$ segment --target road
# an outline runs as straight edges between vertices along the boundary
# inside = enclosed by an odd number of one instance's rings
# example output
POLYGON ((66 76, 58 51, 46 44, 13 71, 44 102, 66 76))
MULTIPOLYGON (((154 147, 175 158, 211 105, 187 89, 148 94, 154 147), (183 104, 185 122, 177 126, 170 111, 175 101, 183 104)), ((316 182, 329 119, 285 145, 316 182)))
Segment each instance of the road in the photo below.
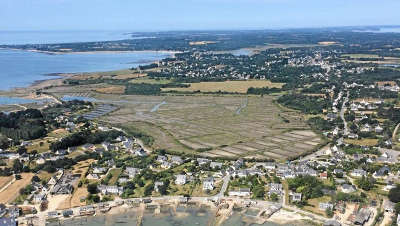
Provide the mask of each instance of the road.
POLYGON ((347 91, 347 95, 344 99, 343 104, 342 102, 342 107, 340 112, 340 116, 344 124, 344 135, 348 135, 349 133, 348 126, 344 116, 346 110, 346 106, 345 106, 349 99, 349 91, 347 91))
POLYGON ((224 197, 224 194, 227 189, 227 188, 229 184, 230 179, 230 175, 228 173, 223 179, 223 184, 219 193, 215 196, 213 197, 220 198, 224 197))
POLYGON ((398 124, 397 124, 394 130, 392 137, 392 141, 395 142, 396 141, 396 137, 398 129, 400 125, 400 123, 398 124))

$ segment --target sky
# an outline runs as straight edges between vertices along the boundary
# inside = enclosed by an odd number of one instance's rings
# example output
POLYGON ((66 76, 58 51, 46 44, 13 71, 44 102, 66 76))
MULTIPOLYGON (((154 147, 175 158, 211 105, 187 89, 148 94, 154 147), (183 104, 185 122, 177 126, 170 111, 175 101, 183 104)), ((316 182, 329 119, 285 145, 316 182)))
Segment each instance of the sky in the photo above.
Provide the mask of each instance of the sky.
POLYGON ((264 29, 318 27, 373 25, 400 25, 400 0, 0 0, 0 31, 9 30, 118 30, 144 31, 185 30, 230 29, 264 29))

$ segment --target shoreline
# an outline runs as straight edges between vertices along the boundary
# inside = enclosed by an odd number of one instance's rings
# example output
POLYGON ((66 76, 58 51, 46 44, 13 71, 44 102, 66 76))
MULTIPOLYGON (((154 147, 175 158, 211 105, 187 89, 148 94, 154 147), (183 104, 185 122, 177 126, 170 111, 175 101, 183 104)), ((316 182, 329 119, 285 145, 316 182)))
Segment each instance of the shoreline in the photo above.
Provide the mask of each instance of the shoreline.
POLYGON ((164 50, 114 50, 109 50, 89 51, 64 51, 66 52, 58 51, 48 51, 32 49, 28 49, 10 48, 0 48, 0 50, 4 50, 23 51, 30 52, 47 54, 52 55, 74 54, 113 54, 134 53, 161 53, 170 54, 173 56, 178 53, 182 53, 182 51, 164 50))
MULTIPOLYGON (((185 204, 169 203, 155 203, 159 207, 155 209, 146 209, 144 205, 134 208, 126 204, 112 207, 108 212, 101 212, 97 211, 92 215, 79 215, 66 218, 57 219, 64 224, 70 222, 79 221, 84 218, 86 218, 86 223, 90 218, 93 222, 96 218, 110 218, 118 221, 121 217, 125 220, 134 219, 142 221, 144 217, 159 218, 166 218, 170 216, 177 219, 183 219, 193 217, 210 217, 216 225, 223 225, 230 219, 235 216, 240 216, 240 221, 244 223, 257 224, 262 222, 267 223, 271 223, 279 225, 282 225, 310 220, 312 219, 293 212, 287 211, 282 209, 275 213, 267 219, 259 218, 260 219, 250 217, 243 214, 243 211, 233 211, 229 214, 221 221, 218 219, 222 216, 215 216, 219 209, 207 203, 197 202, 194 206, 185 204), (170 213, 156 211, 161 205, 170 205, 172 209, 170 213), (182 209, 179 211, 175 211, 178 207, 182 209), (131 216, 131 218, 126 218, 126 216, 131 216), (191 214, 195 212, 195 216, 191 214), (204 213, 205 210, 208 213, 204 213)), ((261 208, 254 208, 258 210, 261 208)))
MULTIPOLYGON (((55 85, 55 83, 61 82, 66 79, 74 76, 80 74, 99 73, 116 71, 113 70, 109 71, 105 71, 83 72, 74 72, 70 73, 66 72, 55 72, 42 75, 50 78, 46 79, 41 79, 35 80, 30 83, 20 87, 9 87, 8 89, 0 90, 0 95, 7 95, 11 97, 20 96, 21 92, 25 92, 28 96, 30 94, 26 92, 31 92, 55 85)), ((150 50, 138 51, 137 50, 131 51, 98 51, 76 52, 55 52, 34 50, 30 50, 11 48, 0 48, 0 50, 7 50, 18 51, 33 52, 40 53, 52 55, 73 54, 98 54, 105 53, 109 54, 132 53, 156 53, 167 54, 170 56, 164 57, 159 60, 143 61, 138 64, 144 65, 148 65, 169 57, 175 57, 175 54, 182 52, 178 51, 172 51, 166 50, 154 51, 150 50)), ((125 70, 129 69, 129 67, 118 69, 119 70, 125 70)))

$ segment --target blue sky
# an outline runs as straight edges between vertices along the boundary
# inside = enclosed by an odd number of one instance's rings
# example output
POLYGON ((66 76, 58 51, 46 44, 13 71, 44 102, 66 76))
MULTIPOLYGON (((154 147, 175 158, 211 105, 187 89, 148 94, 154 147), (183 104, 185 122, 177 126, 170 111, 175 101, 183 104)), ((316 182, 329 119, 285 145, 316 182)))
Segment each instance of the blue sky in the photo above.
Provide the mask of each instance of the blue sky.
POLYGON ((373 25, 387 25, 400 24, 400 0, 0 0, 0 30, 125 30, 140 31, 218 29, 249 29, 272 28, 319 27, 336 26, 373 25))

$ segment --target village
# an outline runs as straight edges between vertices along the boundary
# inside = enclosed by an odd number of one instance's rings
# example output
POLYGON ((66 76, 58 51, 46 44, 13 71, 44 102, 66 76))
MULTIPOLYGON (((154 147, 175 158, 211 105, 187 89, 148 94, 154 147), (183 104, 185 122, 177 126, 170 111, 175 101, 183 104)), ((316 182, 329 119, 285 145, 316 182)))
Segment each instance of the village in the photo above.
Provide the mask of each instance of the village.
MULTIPOLYGON (((43 140, 21 142, 16 152, 11 151, 16 147, 1 151, 1 156, 14 164, 13 169, 17 170, 15 165, 21 164, 23 168, 33 162, 37 165, 49 165, 33 173, 15 173, 13 181, 24 180, 26 174, 30 180, 18 191, 17 198, 1 206, 2 220, 23 224, 43 224, 48 220, 59 220, 75 217, 92 215, 97 212, 106 213, 115 207, 132 206, 151 208, 166 204, 185 205, 191 203, 204 204, 217 210, 217 214, 228 215, 234 205, 260 209, 255 217, 254 222, 262 222, 282 211, 294 211, 326 225, 371 225, 379 219, 388 223, 396 211, 395 206, 386 196, 391 189, 395 189, 398 182, 398 152, 392 149, 392 139, 377 141, 371 145, 357 145, 358 138, 364 133, 372 133, 382 137, 386 124, 369 119, 384 101, 374 100, 349 101, 347 90, 342 91, 332 105, 332 113, 326 113, 327 120, 335 120, 344 111, 343 122, 350 114, 355 116, 350 125, 337 126, 331 131, 323 134, 335 140, 316 152, 292 161, 283 162, 269 161, 263 162, 242 159, 232 160, 213 159, 191 156, 180 156, 168 154, 163 150, 150 150, 141 144, 140 140, 128 135, 119 128, 99 124, 93 121, 80 121, 76 115, 70 113, 58 115, 55 119, 61 126, 55 130, 63 136, 56 138, 60 143, 72 134, 88 129, 108 134, 95 140, 99 143, 86 143, 75 146, 67 142, 66 149, 32 152, 43 140), (73 163, 66 163, 73 159, 73 163)), ((12 186, 12 181, 2 188, 2 192, 12 186)), ((395 133, 393 139, 398 139, 395 133)))
MULTIPOLYGON (((274 45, 237 55, 223 51, 208 51, 195 49, 197 45, 208 42, 192 42, 190 51, 175 52, 174 56, 149 65, 117 72, 76 74, 61 79, 59 84, 34 90, 31 96, 52 99, 39 107, 14 105, 0 114, 0 221, 7 225, 42 225, 66 222, 70 219, 86 219, 91 216, 136 211, 139 226, 146 211, 157 216, 166 208, 176 214, 179 207, 199 206, 209 208, 215 216, 215 225, 222 225, 236 211, 246 218, 248 224, 262 224, 266 222, 285 224, 297 221, 329 226, 351 225, 382 226, 400 224, 400 151, 400 106, 398 94, 400 90, 397 69, 386 66, 385 56, 351 54, 348 46, 323 41, 312 45, 274 45), (245 88, 232 89, 234 81, 245 88)), ((362 52, 369 48, 361 45, 351 51, 362 52)))

